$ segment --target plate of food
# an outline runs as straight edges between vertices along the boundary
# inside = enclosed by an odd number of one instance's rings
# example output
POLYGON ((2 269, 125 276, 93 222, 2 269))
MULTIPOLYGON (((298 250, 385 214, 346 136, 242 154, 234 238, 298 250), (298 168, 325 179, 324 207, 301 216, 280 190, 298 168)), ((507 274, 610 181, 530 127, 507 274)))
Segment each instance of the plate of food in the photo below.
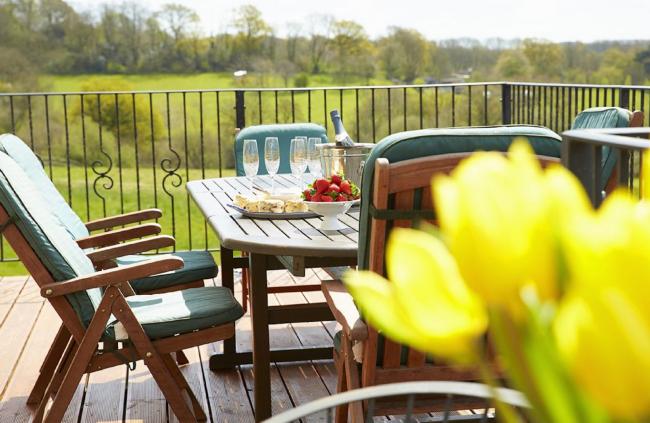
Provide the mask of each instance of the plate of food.
POLYGON ((318 178, 304 191, 302 197, 310 210, 323 217, 320 227, 321 230, 332 231, 344 229, 347 227, 338 220, 339 216, 345 213, 353 206, 359 204, 360 200, 360 189, 352 182, 341 175, 335 174, 328 178, 318 178))
POLYGON ((270 219, 300 219, 317 217, 317 214, 310 210, 305 202, 297 196, 293 199, 282 200, 274 198, 269 198, 265 196, 246 196, 237 194, 233 202, 227 205, 243 215, 251 218, 270 219))

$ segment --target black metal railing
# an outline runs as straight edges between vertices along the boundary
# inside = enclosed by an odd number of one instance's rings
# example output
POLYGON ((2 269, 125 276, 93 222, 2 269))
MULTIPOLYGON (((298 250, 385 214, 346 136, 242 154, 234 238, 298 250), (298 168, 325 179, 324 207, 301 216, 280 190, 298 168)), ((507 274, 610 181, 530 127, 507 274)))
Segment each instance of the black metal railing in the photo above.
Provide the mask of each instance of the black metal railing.
MULTIPOLYGON (((358 141, 376 142, 393 133, 420 128, 489 125, 514 123, 545 125, 558 132, 566 130, 577 113, 583 108, 600 105, 613 105, 642 110, 650 106, 650 87, 574 85, 489 82, 427 85, 352 86, 347 87, 160 91, 14 93, 0 94, 0 133, 15 133, 30 145, 61 192, 82 218, 91 219, 142 208, 159 207, 165 211, 161 223, 165 230, 176 237, 178 250, 216 249, 219 244, 199 213, 192 205, 184 187, 187 180, 234 175, 233 145, 235 129, 248 125, 307 121, 323 124, 333 136, 328 111, 339 108, 348 132, 358 141)), ((0 245, 0 260, 13 260, 15 256, 3 241, 0 245)))

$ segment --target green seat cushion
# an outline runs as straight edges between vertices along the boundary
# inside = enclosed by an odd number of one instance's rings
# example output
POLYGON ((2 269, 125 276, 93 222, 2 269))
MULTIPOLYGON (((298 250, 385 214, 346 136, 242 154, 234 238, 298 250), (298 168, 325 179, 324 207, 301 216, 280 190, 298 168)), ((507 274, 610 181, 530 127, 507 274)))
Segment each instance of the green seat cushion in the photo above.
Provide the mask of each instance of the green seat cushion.
MULTIPOLYGON (((536 154, 558 158, 560 157, 561 138, 555 133, 547 128, 535 126, 510 125, 507 126, 436 129, 429 129, 403 132, 391 135, 381 140, 371 152, 365 165, 362 177, 361 189, 362 193, 360 215, 365 217, 369 216, 370 194, 373 188, 375 162, 377 158, 386 158, 390 163, 394 163, 415 158, 435 155, 479 151, 507 151, 513 140, 520 137, 527 138, 536 154)), ((369 254, 368 250, 369 240, 369 218, 360 218, 358 265, 360 269, 368 269, 369 254)))
MULTIPOLYGON (((578 114, 572 124, 571 129, 595 129, 612 128, 629 127, 632 114, 629 110, 616 107, 599 107, 587 109, 578 114)), ((604 190, 615 168, 618 157, 618 152, 605 145, 602 150, 601 167, 601 190, 604 190)))
POLYGON ((49 209, 72 235, 75 240, 90 235, 84 223, 68 204, 64 198, 59 192, 46 173, 37 157, 29 147, 19 138, 11 134, 4 134, 0 136, 0 150, 10 156, 23 170, 33 182, 44 198, 46 198, 48 203, 49 209))
POLYGON ((236 172, 237 176, 245 176, 243 164, 243 148, 244 140, 249 139, 257 139, 258 151, 260 158, 258 175, 264 175, 268 174, 264 161, 264 145, 266 137, 277 137, 280 149, 280 165, 278 173, 291 173, 289 157, 291 139, 297 136, 314 137, 320 137, 323 142, 328 142, 327 134, 325 128, 319 125, 311 123, 295 123, 291 124, 274 124, 250 126, 241 130, 237 135, 235 139, 235 158, 236 172))
MULTIPOLYGON (((136 293, 140 293, 179 285, 200 280, 213 278, 217 276, 218 272, 218 267, 213 258, 212 253, 205 251, 192 251, 188 252, 178 252, 170 255, 183 259, 184 265, 182 269, 178 271, 165 273, 131 281, 131 284, 136 293)), ((133 264, 145 261, 151 258, 150 256, 136 255, 122 257, 117 260, 117 265, 126 265, 133 264)))
MULTIPOLYGON (((127 297, 127 301, 132 309, 135 316, 149 337, 153 339, 163 338, 195 331, 233 322, 243 316, 244 311, 229 289, 222 287, 202 287, 162 294, 146 295, 139 295, 127 297)), ((123 328, 119 322, 112 320, 107 327, 106 336, 110 339, 122 340, 127 338, 123 328)))
MULTIPOLYGON (((91 262, 73 239, 62 223, 51 212, 50 203, 46 203, 37 187, 16 162, 4 153, 0 152, 0 201, 7 212, 14 220, 16 225, 33 250, 52 276, 55 281, 63 281, 94 273, 94 268, 91 262)), ((101 299, 101 289, 91 289, 66 296, 77 314, 84 325, 88 325, 101 299)))

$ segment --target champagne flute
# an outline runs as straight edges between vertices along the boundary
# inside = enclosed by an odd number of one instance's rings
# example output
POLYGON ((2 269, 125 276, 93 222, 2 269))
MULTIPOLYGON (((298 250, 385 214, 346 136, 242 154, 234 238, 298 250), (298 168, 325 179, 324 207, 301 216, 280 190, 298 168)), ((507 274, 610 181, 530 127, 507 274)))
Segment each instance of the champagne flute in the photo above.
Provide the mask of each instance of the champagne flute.
POLYGON ((304 137, 297 137, 291 140, 290 151, 290 165, 292 174, 299 182, 300 189, 302 190, 303 180, 302 175, 306 169, 307 165, 306 148, 306 143, 304 137))
POLYGON ((321 174, 321 170, 320 151, 316 146, 322 142, 321 137, 309 137, 307 144, 307 156, 309 171, 313 177, 318 178, 321 174))
POLYGON ((259 158, 257 140, 253 139, 245 139, 243 146, 243 162, 245 174, 250 181, 250 185, 251 191, 253 188, 253 178, 257 175, 259 168, 259 158))
POLYGON ((272 184, 271 188, 271 192, 274 193, 274 179, 279 169, 280 161, 280 155, 279 142, 277 137, 268 137, 265 139, 264 154, 265 165, 268 173, 271 177, 272 184))

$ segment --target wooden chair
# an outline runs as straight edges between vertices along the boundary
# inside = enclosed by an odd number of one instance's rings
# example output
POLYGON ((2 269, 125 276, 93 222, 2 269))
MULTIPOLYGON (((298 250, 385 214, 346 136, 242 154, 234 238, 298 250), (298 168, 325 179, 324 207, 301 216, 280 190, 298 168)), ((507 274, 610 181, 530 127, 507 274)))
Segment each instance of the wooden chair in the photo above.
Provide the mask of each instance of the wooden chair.
MULTIPOLYGON (((327 143, 327 132, 322 126, 311 123, 293 123, 289 124, 254 125, 236 131, 235 138, 235 164, 237 176, 245 176, 243 164, 243 144, 245 139, 256 139, 258 144, 259 162, 258 175, 268 175, 264 160, 264 145, 266 137, 277 137, 280 149, 280 166, 277 174, 286 174, 291 173, 289 156, 291 139, 298 136, 313 137, 319 137, 327 143)), ((303 284, 300 285, 268 287, 269 293, 319 291, 321 284, 303 284)), ((249 300, 249 285, 248 270, 245 266, 242 270, 242 305, 247 311, 249 300)), ((246 251, 241 253, 246 256, 246 251)))
MULTIPOLYGON (((152 250, 151 241, 141 243, 132 241, 148 236, 161 234, 161 227, 156 223, 138 223, 159 218, 163 215, 158 209, 148 209, 99 219, 84 223, 67 203, 45 172, 39 160, 32 150, 19 138, 11 134, 2 134, 0 138, 0 151, 12 158, 35 185, 42 197, 46 199, 50 210, 65 227, 81 248, 93 251, 89 254, 97 270, 140 263, 146 261, 147 257, 139 254, 152 250), (94 231, 103 231, 98 233, 90 234, 94 231)), ((163 293, 204 286, 204 280, 216 277, 219 270, 211 254, 206 251, 194 251, 173 253, 184 261, 184 267, 171 272, 132 280, 131 287, 137 293, 163 293)), ((41 368, 41 376, 47 378, 49 369, 56 365, 59 355, 63 353, 69 334, 59 332, 46 359, 41 368)), ((28 402, 33 403, 40 401, 42 384, 36 383, 28 402)), ((173 238, 158 238, 158 246, 152 249, 174 247, 173 238)), ((179 364, 187 364, 187 359, 180 350, 176 356, 179 364)))
MULTIPOLYGON (((559 163, 560 141, 557 135, 544 128, 506 127, 416 131, 394 135, 380 142, 371 155, 364 170, 362 193, 359 267, 384 275, 384 248, 390 229, 394 227, 412 227, 417 221, 424 220, 434 223, 430 183, 433 175, 452 171, 459 162, 477 150, 495 150, 505 152, 514 138, 525 135, 529 138, 542 164, 559 163)), ((364 322, 342 281, 323 281, 323 291, 334 316, 343 329, 335 337, 334 359, 337 371, 337 392, 375 385, 405 381, 444 380, 466 381, 479 379, 475 371, 436 362, 421 352, 387 339, 373 327, 364 322)), ((391 414, 403 414, 404 401, 398 399, 377 402, 372 411, 360 403, 339 407, 336 413, 336 422, 345 422, 350 418, 352 422, 364 422, 364 415, 371 411, 374 415, 391 414)), ((430 397, 414 403, 414 412, 443 410, 449 406, 443 397, 430 397)), ((454 409, 482 408, 481 404, 460 401, 453 404, 454 409)))
MULTIPOLYGON (((227 338, 234 334, 234 322, 244 313, 228 288, 206 287, 161 294, 130 296, 129 281, 179 269, 184 265, 182 259, 168 255, 154 258, 144 262, 97 271, 91 260, 71 237, 62 223, 53 217, 34 184, 16 163, 4 153, 0 153, 0 229, 40 288, 41 295, 47 299, 64 323, 58 333, 70 334, 66 343, 57 335, 57 341, 65 346, 51 378, 43 381, 46 385, 34 421, 57 422, 61 420, 83 374, 141 359, 150 371, 178 419, 183 422, 205 421, 206 417, 196 397, 171 356, 176 351, 227 338), (49 410, 45 413, 51 396, 54 400, 49 410), (117 348, 105 348, 106 344, 117 344, 117 348)), ((131 245, 142 244, 139 248, 157 248, 169 244, 168 237, 156 237, 145 240, 134 241, 131 245)))
MULTIPOLYGON (((578 114, 572 123, 571 129, 597 129, 627 127, 639 127, 643 126, 644 120, 644 115, 642 111, 632 111, 617 107, 597 107, 587 109, 578 114)), ((606 195, 612 192, 618 185, 618 175, 616 163, 618 160, 618 152, 608 147, 603 148, 602 167, 603 184, 602 190, 606 195)))

